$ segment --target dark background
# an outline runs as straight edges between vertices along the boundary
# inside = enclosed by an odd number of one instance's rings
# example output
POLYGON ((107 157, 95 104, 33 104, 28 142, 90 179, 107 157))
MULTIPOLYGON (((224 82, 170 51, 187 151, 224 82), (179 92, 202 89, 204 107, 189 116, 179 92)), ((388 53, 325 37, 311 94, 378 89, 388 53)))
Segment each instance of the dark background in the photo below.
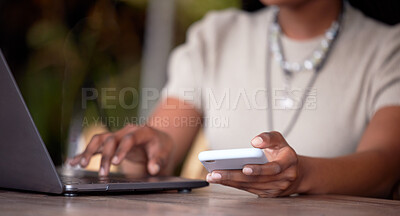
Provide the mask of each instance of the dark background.
MULTIPOLYGON (((365 13, 368 16, 385 23, 392 25, 396 24, 400 22, 400 1, 396 0, 349 0, 348 2, 353 6, 359 9, 365 13)), ((265 7, 257 0, 242 0, 242 9, 249 11, 255 11, 259 9, 265 7)))
MULTIPOLYGON (((61 145, 65 139, 63 132, 68 126, 69 121, 63 121, 62 111, 71 110, 74 96, 79 90, 79 86, 88 78, 100 87, 121 86, 130 86, 138 88, 142 62, 142 56, 147 8, 148 4, 147 0, 10 0, 0 0, 0 46, 17 81, 29 108, 32 116, 56 164, 61 162, 61 152, 65 151, 65 146, 61 145)), ((257 0, 175 0, 174 46, 184 42, 185 34, 188 27, 210 10, 217 10, 232 7, 241 8, 248 11, 256 11, 264 6, 257 0)), ((392 25, 400 22, 400 0, 349 0, 350 4, 360 9, 367 15, 382 22, 392 25)), ((111 115, 128 116, 137 116, 137 109, 125 110, 117 108, 111 115)), ((69 119, 71 112, 67 111, 64 118, 69 119)), ((133 96, 127 100, 138 100, 133 96)))

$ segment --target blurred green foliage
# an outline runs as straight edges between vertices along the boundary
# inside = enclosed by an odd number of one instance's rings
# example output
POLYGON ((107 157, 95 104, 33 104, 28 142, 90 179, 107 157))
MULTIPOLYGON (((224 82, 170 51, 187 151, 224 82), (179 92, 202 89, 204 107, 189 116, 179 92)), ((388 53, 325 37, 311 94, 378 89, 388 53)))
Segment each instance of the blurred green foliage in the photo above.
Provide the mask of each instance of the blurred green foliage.
POLYGON ((176 0, 177 8, 176 21, 178 22, 178 26, 182 26, 186 28, 191 25, 195 21, 200 19, 208 12, 214 10, 220 10, 228 8, 239 8, 242 1, 234 0, 176 0))
MULTIPOLYGON (((66 145, 61 146, 60 143, 65 144, 71 117, 73 117, 75 104, 80 102, 81 86, 89 83, 100 91, 101 88, 116 88, 111 93, 118 98, 119 90, 125 87, 132 87, 139 90, 139 85, 145 26, 147 0, 100 0, 94 1, 85 12, 85 16, 71 26, 67 24, 66 19, 75 11, 68 11, 64 13, 54 12, 54 8, 62 8, 66 1, 34 1, 42 11, 40 18, 29 27, 26 39, 30 51, 23 75, 19 77, 20 87, 35 122, 42 137, 55 161, 59 162, 60 152, 65 152, 66 145)), ((190 24, 202 18, 208 11, 240 6, 240 0, 175 0, 176 8, 175 21, 175 46, 184 41, 185 33, 190 24)), ((106 109, 107 116, 124 117, 137 116, 137 109, 123 109, 116 100, 107 102, 116 104, 116 109, 106 109)), ((127 93, 125 99, 126 104, 131 104, 138 99, 137 95, 127 93)), ((93 105, 89 105, 86 116, 94 116, 96 112, 93 105)), ((123 126, 121 121, 119 125, 114 125, 112 129, 117 129, 123 126)), ((80 1, 74 1, 79 8, 80 1)), ((105 98, 100 98, 102 103, 105 98)))

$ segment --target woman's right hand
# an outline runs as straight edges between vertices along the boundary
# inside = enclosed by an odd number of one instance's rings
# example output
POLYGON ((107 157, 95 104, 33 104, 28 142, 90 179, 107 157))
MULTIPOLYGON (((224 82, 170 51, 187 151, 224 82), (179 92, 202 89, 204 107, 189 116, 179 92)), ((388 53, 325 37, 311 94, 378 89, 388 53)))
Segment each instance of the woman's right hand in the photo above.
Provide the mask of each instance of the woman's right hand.
POLYGON ((75 166, 79 164, 80 166, 85 167, 89 164, 91 157, 96 154, 102 154, 99 175, 102 176, 107 176, 109 172, 111 164, 118 165, 125 159, 131 162, 141 164, 147 168, 147 172, 152 175, 165 174, 169 171, 170 166, 169 162, 175 146, 173 141, 168 134, 146 125, 140 126, 129 124, 120 130, 113 133, 112 132, 94 135, 84 152, 76 156, 70 161, 70 165, 75 166))

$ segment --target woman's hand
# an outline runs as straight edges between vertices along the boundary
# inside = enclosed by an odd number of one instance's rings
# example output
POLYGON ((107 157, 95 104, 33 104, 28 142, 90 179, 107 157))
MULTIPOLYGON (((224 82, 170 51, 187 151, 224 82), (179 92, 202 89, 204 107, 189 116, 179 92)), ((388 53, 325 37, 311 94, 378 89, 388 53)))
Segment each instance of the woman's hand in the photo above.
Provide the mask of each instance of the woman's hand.
POLYGON ((253 147, 262 149, 270 162, 262 165, 247 165, 241 170, 222 170, 214 171, 207 175, 207 181, 211 183, 216 183, 241 189, 256 194, 260 197, 271 197, 286 196, 298 192, 298 187, 301 180, 301 174, 299 171, 299 161, 296 153, 287 143, 283 137, 279 132, 266 132, 255 137, 251 142, 253 147))
POLYGON ((90 141, 84 152, 74 157, 70 162, 71 166, 79 165, 83 167, 87 166, 92 156, 96 154, 102 154, 99 176, 106 176, 108 175, 111 164, 118 165, 125 159, 131 162, 142 164, 151 175, 162 174, 167 172, 167 166, 173 152, 174 146, 172 139, 167 134, 148 126, 140 126, 129 124, 119 131, 112 133, 107 133, 96 135, 90 141))

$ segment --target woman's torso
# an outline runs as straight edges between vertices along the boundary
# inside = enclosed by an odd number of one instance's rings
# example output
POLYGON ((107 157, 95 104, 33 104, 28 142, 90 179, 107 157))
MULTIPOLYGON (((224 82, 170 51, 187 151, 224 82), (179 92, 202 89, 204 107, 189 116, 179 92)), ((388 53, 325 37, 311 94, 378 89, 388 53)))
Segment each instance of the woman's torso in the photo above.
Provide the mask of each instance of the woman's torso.
MULTIPOLYGON (((267 29, 271 22, 272 14, 270 9, 265 9, 257 13, 250 14, 234 10, 227 11, 211 15, 210 21, 203 23, 210 26, 208 40, 214 40, 206 46, 207 52, 202 83, 202 99, 201 108, 204 114, 206 135, 213 149, 250 147, 250 140, 259 133, 272 129, 281 132, 286 129, 295 111, 281 108, 276 102, 280 101, 284 85, 283 74, 277 62, 271 59, 271 65, 267 65, 268 36, 267 29), (272 109, 274 128, 270 128, 268 114, 270 108, 266 108, 268 95, 272 97, 272 109), (267 93, 267 67, 271 67, 271 94, 267 93)), ((312 87, 292 131, 285 138, 298 154, 311 156, 330 157, 348 154, 354 152, 363 133, 373 113, 372 94, 369 85, 374 76, 372 70, 378 68, 379 61, 383 61, 377 52, 377 48, 380 42, 378 38, 384 36, 387 27, 377 23, 363 16, 359 11, 347 6, 342 26, 342 31, 315 83, 312 87)), ((321 37, 302 42, 283 37, 283 44, 284 50, 289 61, 300 61, 310 55, 320 41, 321 37)), ((304 71, 294 77, 292 83, 292 89, 297 89, 295 94, 300 97, 305 90, 313 71, 304 71)))

